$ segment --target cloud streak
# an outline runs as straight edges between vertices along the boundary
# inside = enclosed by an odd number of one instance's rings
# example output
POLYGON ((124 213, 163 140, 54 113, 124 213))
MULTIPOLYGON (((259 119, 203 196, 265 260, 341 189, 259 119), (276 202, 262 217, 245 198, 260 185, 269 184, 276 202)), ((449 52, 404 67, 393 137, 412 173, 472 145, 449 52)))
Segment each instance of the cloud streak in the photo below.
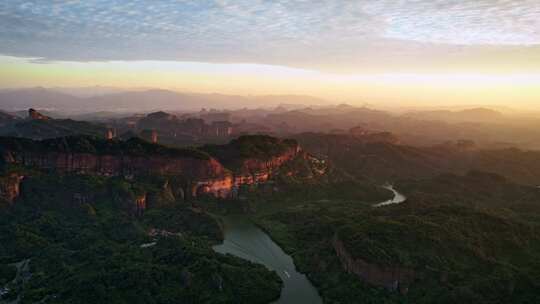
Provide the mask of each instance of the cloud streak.
POLYGON ((7 0, 0 3, 0 54, 49 60, 93 61, 100 60, 163 60, 217 62, 247 62, 312 67, 349 66, 361 67, 382 62, 399 65, 401 61, 415 63, 415 58, 420 57, 428 60, 448 54, 474 53, 480 50, 522 49, 535 48, 540 44, 540 2, 536 0, 406 0, 315 1, 221 0, 212 1, 184 0, 126 1, 112 0, 60 1, 29 1, 7 0))

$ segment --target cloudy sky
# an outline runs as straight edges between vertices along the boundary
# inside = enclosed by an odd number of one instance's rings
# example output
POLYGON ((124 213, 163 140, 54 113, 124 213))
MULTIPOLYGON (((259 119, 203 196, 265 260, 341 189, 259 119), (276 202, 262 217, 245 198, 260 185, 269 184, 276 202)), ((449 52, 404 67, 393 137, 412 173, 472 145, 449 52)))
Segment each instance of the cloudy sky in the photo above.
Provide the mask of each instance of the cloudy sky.
POLYGON ((450 91, 463 101, 472 102, 479 98, 486 103, 492 86, 502 91, 495 97, 529 104, 540 96, 533 86, 540 78, 540 0, 372 0, 342 1, 184 0, 140 0, 30 1, 2 0, 0 6, 0 87, 107 85, 129 87, 162 87, 183 90, 254 94, 267 93, 292 93, 317 95, 338 99, 435 100, 437 95, 450 91), (392 94, 383 94, 389 86, 399 89, 392 94))

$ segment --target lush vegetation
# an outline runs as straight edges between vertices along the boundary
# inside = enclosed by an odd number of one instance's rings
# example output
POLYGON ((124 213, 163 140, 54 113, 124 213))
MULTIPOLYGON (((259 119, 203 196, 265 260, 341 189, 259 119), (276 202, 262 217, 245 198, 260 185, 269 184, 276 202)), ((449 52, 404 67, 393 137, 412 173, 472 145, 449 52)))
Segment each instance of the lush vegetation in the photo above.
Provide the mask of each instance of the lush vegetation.
POLYGON ((264 267, 236 258, 215 253, 210 247, 221 239, 221 231, 216 221, 206 213, 197 211, 178 203, 148 210, 141 216, 136 216, 128 203, 143 191, 152 191, 159 188, 149 180, 141 183, 115 178, 106 178, 86 176, 60 176, 43 174, 25 179, 21 196, 13 206, 0 209, 0 283, 8 283, 9 293, 4 297, 8 300, 20 297, 21 303, 35 303, 43 300, 49 303, 267 303, 279 297, 281 282, 275 273, 270 272, 264 267), (28 273, 20 269, 17 281, 13 281, 14 273, 13 263, 30 260, 28 273))
MULTIPOLYGON (((278 297, 281 284, 277 276, 261 266, 213 252, 210 246, 222 240, 222 231, 217 221, 206 212, 247 212, 294 258, 296 266, 312 280, 327 303, 539 303, 540 296, 540 189, 519 184, 515 180, 535 180, 535 172, 524 169, 527 159, 532 162, 538 154, 515 151, 461 151, 457 148, 438 147, 430 148, 405 147, 386 142, 361 142, 346 136, 329 136, 319 144, 320 135, 311 135, 305 140, 313 153, 327 156, 328 163, 303 157, 284 164, 268 184, 244 186, 237 200, 220 200, 207 197, 180 204, 176 198, 182 196, 176 186, 189 183, 180 177, 138 176, 136 181, 117 178, 46 174, 27 170, 20 197, 13 206, 0 209, 0 282, 10 287, 9 300, 19 295, 23 304, 45 300, 55 303, 267 303, 278 297), (412 272, 415 278, 399 293, 380 285, 367 283, 358 276, 347 272, 337 253, 336 239, 353 260, 378 268, 412 272), (391 193, 379 186, 389 179, 395 181, 396 188, 407 196, 406 203, 375 208, 372 204, 390 199, 391 193), (470 168, 484 168, 502 159, 507 162, 493 167, 494 171, 508 172, 509 178, 476 170, 462 174, 470 168), (146 193, 146 210, 142 211, 136 200, 146 193), (27 271, 19 262, 25 261, 30 261, 27 271), (517 155, 520 160, 508 161, 517 155)), ((207 145, 199 151, 171 149, 134 139, 125 142, 105 141, 84 137, 37 141, 1 137, 0 146, 37 152, 46 150, 139 155, 181 155, 199 158, 214 156, 232 170, 246 159, 265 160, 297 146, 296 142, 263 136, 243 136, 227 145, 207 145)), ((22 169, 9 167, 10 172, 22 169)))
POLYGON ((2 286, 14 280, 16 276, 17 272, 17 268, 15 266, 11 265, 3 264, 4 265, 0 265, 0 286, 2 286))
POLYGON ((14 136, 39 139, 66 136, 79 135, 84 134, 84 135, 100 137, 104 136, 106 129, 103 125, 69 119, 52 119, 48 120, 24 120, 11 125, 6 126, 5 129, 0 132, 3 136, 14 136))
POLYGON ((540 191, 535 188, 516 185, 499 176, 478 172, 473 172, 465 176, 445 175, 437 178, 418 181, 409 180, 397 183, 409 197, 405 204, 374 208, 366 202, 339 199, 323 200, 307 200, 292 202, 288 207, 277 209, 265 208, 257 216, 257 221, 293 256, 298 267, 307 274, 318 287, 326 303, 457 303, 535 303, 540 301, 540 286, 537 280, 540 276, 540 191), (364 284, 359 277, 345 272, 332 244, 333 237, 339 239, 353 258, 358 259, 379 267, 391 267, 414 270, 416 278, 406 296, 387 291, 380 287, 364 284))
POLYGON ((40 153, 43 152, 59 152, 86 153, 106 155, 121 155, 142 156, 146 157, 157 156, 186 157, 202 159, 207 159, 210 157, 205 152, 191 148, 172 148, 160 145, 152 144, 136 137, 123 141, 102 139, 90 136, 70 136, 66 137, 56 138, 37 141, 29 139, 9 137, 0 137, 0 148, 8 150, 40 153))
POLYGON ((517 149, 498 149, 486 150, 467 147, 472 144, 464 141, 427 147, 422 147, 401 145, 386 141, 369 141, 345 134, 331 134, 308 133, 295 136, 301 146, 310 152, 320 157, 326 158, 332 163, 352 176, 373 179, 380 182, 395 181, 401 179, 410 179, 429 178, 447 173, 451 173, 463 175, 472 170, 477 170, 496 173, 503 176, 516 183, 538 186, 540 178, 540 151, 525 151, 517 149))
POLYGON ((251 159, 266 160, 272 157, 277 156, 297 146, 297 142, 295 140, 281 139, 265 135, 246 135, 232 140, 229 144, 223 145, 207 145, 202 147, 202 149, 221 161, 227 168, 234 169, 245 159, 251 159))

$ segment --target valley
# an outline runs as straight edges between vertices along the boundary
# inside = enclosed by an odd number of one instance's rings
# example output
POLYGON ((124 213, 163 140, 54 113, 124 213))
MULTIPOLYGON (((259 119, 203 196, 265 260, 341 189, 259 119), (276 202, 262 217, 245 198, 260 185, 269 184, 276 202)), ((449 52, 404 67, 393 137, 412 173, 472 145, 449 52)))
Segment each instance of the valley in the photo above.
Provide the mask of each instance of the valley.
MULTIPOLYGON (((297 133, 286 139, 263 135, 245 135, 234 137, 227 143, 210 142, 201 146, 164 145, 136 136, 127 139, 93 136, 86 133, 38 140, 19 137, 0 137, 1 167, 0 188, 2 243, 0 251, 5 301, 62 303, 76 301, 84 294, 88 302, 116 302, 126 298, 135 303, 172 303, 179 299, 189 303, 340 303, 345 299, 351 303, 453 303, 458 300, 470 303, 507 301, 525 303, 538 300, 536 277, 540 274, 540 216, 537 161, 540 152, 515 149, 487 149, 460 142, 424 147, 400 143, 392 133, 363 132, 357 128, 346 134, 322 133, 297 133), (10 266, 24 260, 29 261, 29 280, 14 280, 10 266), (160 283, 147 286, 149 278, 160 283)), ((162 114, 158 120, 169 121, 169 116, 162 114)))
POLYGON ((540 0, 327 0, 321 1, 291 0, 254 1, 246 0, 5 0, 0 2, 0 304, 540 304, 540 0))

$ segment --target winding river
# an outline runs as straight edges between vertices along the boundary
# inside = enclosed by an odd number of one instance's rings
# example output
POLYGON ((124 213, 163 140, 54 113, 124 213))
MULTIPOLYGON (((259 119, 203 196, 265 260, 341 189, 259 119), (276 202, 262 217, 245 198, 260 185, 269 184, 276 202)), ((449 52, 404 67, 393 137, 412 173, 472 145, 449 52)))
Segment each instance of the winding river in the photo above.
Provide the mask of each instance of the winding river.
MULTIPOLYGON (((217 252, 224 254, 230 254, 255 263, 263 264, 269 269, 277 272, 284 283, 281 293, 280 299, 275 302, 280 304, 289 303, 304 303, 315 304, 322 303, 322 300, 316 289, 307 278, 304 274, 302 274, 297 271, 292 258, 288 255, 263 231, 251 222, 247 216, 236 215, 223 217, 224 229, 224 240, 223 244, 214 246, 213 249, 217 252)), ((398 192, 390 184, 383 187, 395 193, 393 199, 373 205, 375 207, 380 207, 393 204, 398 204, 405 201, 406 197, 398 192)))
POLYGON ((393 192, 394 196, 392 199, 379 203, 373 205, 373 207, 380 207, 394 204, 398 204, 402 203, 406 201, 406 197, 402 194, 395 190, 393 186, 391 185, 386 185, 382 187, 393 192))
POLYGON ((225 231, 225 236, 223 244, 212 247, 216 252, 233 255, 253 262, 265 265, 270 270, 276 271, 284 283, 281 293, 281 298, 274 303, 323 303, 316 289, 307 278, 306 276, 298 272, 291 257, 284 252, 267 234, 254 224, 245 216, 227 216, 223 218, 225 231))

